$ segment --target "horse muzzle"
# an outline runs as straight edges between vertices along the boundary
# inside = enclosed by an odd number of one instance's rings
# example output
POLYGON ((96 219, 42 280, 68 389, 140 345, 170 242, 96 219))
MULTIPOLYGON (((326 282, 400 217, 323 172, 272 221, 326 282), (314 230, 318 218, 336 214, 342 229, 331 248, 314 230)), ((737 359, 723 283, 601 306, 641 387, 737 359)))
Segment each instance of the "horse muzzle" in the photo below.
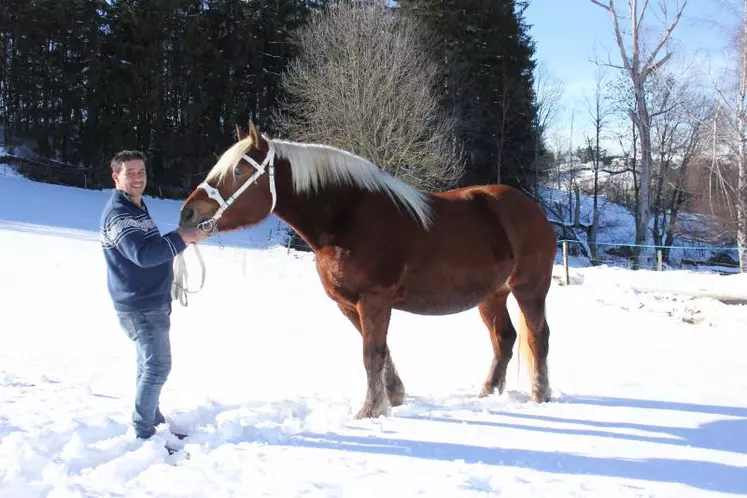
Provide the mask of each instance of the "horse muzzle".
POLYGON ((198 206, 188 204, 183 207, 180 213, 179 224, 179 228, 199 228, 211 232, 216 230, 217 226, 217 222, 210 213, 202 213, 198 206))

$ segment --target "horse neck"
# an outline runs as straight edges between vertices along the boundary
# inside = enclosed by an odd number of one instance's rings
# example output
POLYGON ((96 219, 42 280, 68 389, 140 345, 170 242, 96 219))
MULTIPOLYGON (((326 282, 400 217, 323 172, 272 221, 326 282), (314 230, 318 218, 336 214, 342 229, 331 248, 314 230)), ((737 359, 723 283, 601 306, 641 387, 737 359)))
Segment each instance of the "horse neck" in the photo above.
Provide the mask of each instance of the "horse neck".
POLYGON ((314 192, 306 193, 296 193, 293 188, 290 167, 284 162, 277 165, 277 205, 274 214, 296 231, 314 251, 324 246, 336 235, 336 231, 340 228, 340 219, 354 207, 361 192, 337 186, 326 186, 314 192))

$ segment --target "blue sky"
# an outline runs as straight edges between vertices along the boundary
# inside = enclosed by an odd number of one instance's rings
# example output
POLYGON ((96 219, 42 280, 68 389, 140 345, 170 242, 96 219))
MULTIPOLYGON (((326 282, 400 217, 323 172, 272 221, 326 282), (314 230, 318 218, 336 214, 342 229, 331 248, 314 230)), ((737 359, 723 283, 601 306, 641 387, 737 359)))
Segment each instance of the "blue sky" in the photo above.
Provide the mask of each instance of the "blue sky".
MULTIPOLYGON (((530 33, 537 46, 536 59, 546 65, 551 75, 563 81, 566 87, 563 112, 556 121, 555 128, 562 129, 567 134, 570 124, 572 108, 576 110, 574 120, 574 148, 583 138, 583 128, 589 125, 588 114, 582 100, 583 96, 593 92, 596 66, 592 61, 595 47, 600 57, 606 59, 609 50, 613 63, 619 64, 621 60, 612 30, 612 26, 609 14, 589 0, 530 0, 530 5, 526 12, 527 23, 531 26, 530 33)), ((691 63, 696 56, 703 60, 708 54, 716 64, 724 60, 723 49, 726 44, 726 37, 721 27, 733 24, 737 19, 738 11, 730 10, 726 4, 735 0, 688 0, 683 16, 674 33, 673 48, 678 56, 669 63, 679 68, 691 63)), ((662 33, 660 0, 650 0, 650 5, 646 18, 651 21, 652 36, 662 33)), ((627 13, 627 0, 616 0, 617 12, 627 13)), ((683 0, 667 0, 671 9, 683 0)), ((619 20, 626 29, 630 22, 628 18, 619 20)))

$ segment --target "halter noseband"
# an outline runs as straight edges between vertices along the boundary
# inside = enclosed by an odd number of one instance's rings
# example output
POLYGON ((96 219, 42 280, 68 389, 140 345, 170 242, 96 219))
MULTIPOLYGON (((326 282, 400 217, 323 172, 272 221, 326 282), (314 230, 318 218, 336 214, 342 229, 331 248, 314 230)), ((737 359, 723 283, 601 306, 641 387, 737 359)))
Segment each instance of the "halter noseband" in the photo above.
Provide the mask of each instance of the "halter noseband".
POLYGON ((263 174, 267 172, 269 176, 270 191, 272 196, 272 205, 268 215, 274 211, 277 198, 275 180, 275 169, 274 162, 275 152, 273 147, 269 144, 269 150, 261 165, 256 161, 245 153, 242 158, 251 164, 257 171, 248 179, 241 186, 228 200, 224 200, 217 189, 211 186, 207 182, 203 182, 196 188, 205 190, 208 196, 219 204, 219 208, 211 218, 200 223, 198 226, 206 231, 211 232, 217 228, 217 221, 236 199, 242 193, 263 174))

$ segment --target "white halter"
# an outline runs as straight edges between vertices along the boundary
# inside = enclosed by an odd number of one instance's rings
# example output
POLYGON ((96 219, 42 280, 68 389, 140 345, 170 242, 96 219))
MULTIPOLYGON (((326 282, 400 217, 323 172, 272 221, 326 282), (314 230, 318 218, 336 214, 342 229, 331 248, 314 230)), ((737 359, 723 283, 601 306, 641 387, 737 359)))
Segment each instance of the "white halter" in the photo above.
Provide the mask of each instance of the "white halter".
POLYGON ((217 221, 229 207, 238 197, 242 193, 262 175, 266 172, 269 174, 270 191, 272 196, 272 205, 268 215, 274 211, 277 197, 275 181, 275 169, 274 162, 275 152, 273 146, 269 144, 269 150, 261 165, 247 154, 243 155, 243 159, 250 163, 257 171, 248 179, 243 184, 228 200, 224 200, 217 189, 211 186, 206 182, 202 182, 197 188, 202 188, 207 194, 211 198, 216 201, 219 205, 218 209, 211 218, 200 223, 199 227, 209 232, 213 231, 217 226, 217 221))
MULTIPOLYGON (((261 165, 247 155, 243 155, 243 159, 253 165, 257 171, 227 200, 224 200, 217 189, 204 182, 197 187, 205 190, 208 196, 218 202, 219 208, 211 218, 200 223, 198 227, 208 232, 214 231, 217 227, 217 222, 226 210, 236 199, 241 194, 263 174, 267 172, 269 176, 270 190, 272 197, 272 205, 268 215, 274 211, 277 197, 274 177, 275 173, 274 159, 275 155, 274 148, 270 144, 269 151, 261 165)), ((187 293, 197 293, 204 286, 205 276, 205 266, 201 255, 196 244, 192 244, 198 257, 202 272, 200 287, 194 292, 187 289, 187 280, 188 274, 184 258, 184 251, 175 258, 173 265, 174 277, 171 294, 173 299, 178 300, 183 307, 188 305, 187 293)))

